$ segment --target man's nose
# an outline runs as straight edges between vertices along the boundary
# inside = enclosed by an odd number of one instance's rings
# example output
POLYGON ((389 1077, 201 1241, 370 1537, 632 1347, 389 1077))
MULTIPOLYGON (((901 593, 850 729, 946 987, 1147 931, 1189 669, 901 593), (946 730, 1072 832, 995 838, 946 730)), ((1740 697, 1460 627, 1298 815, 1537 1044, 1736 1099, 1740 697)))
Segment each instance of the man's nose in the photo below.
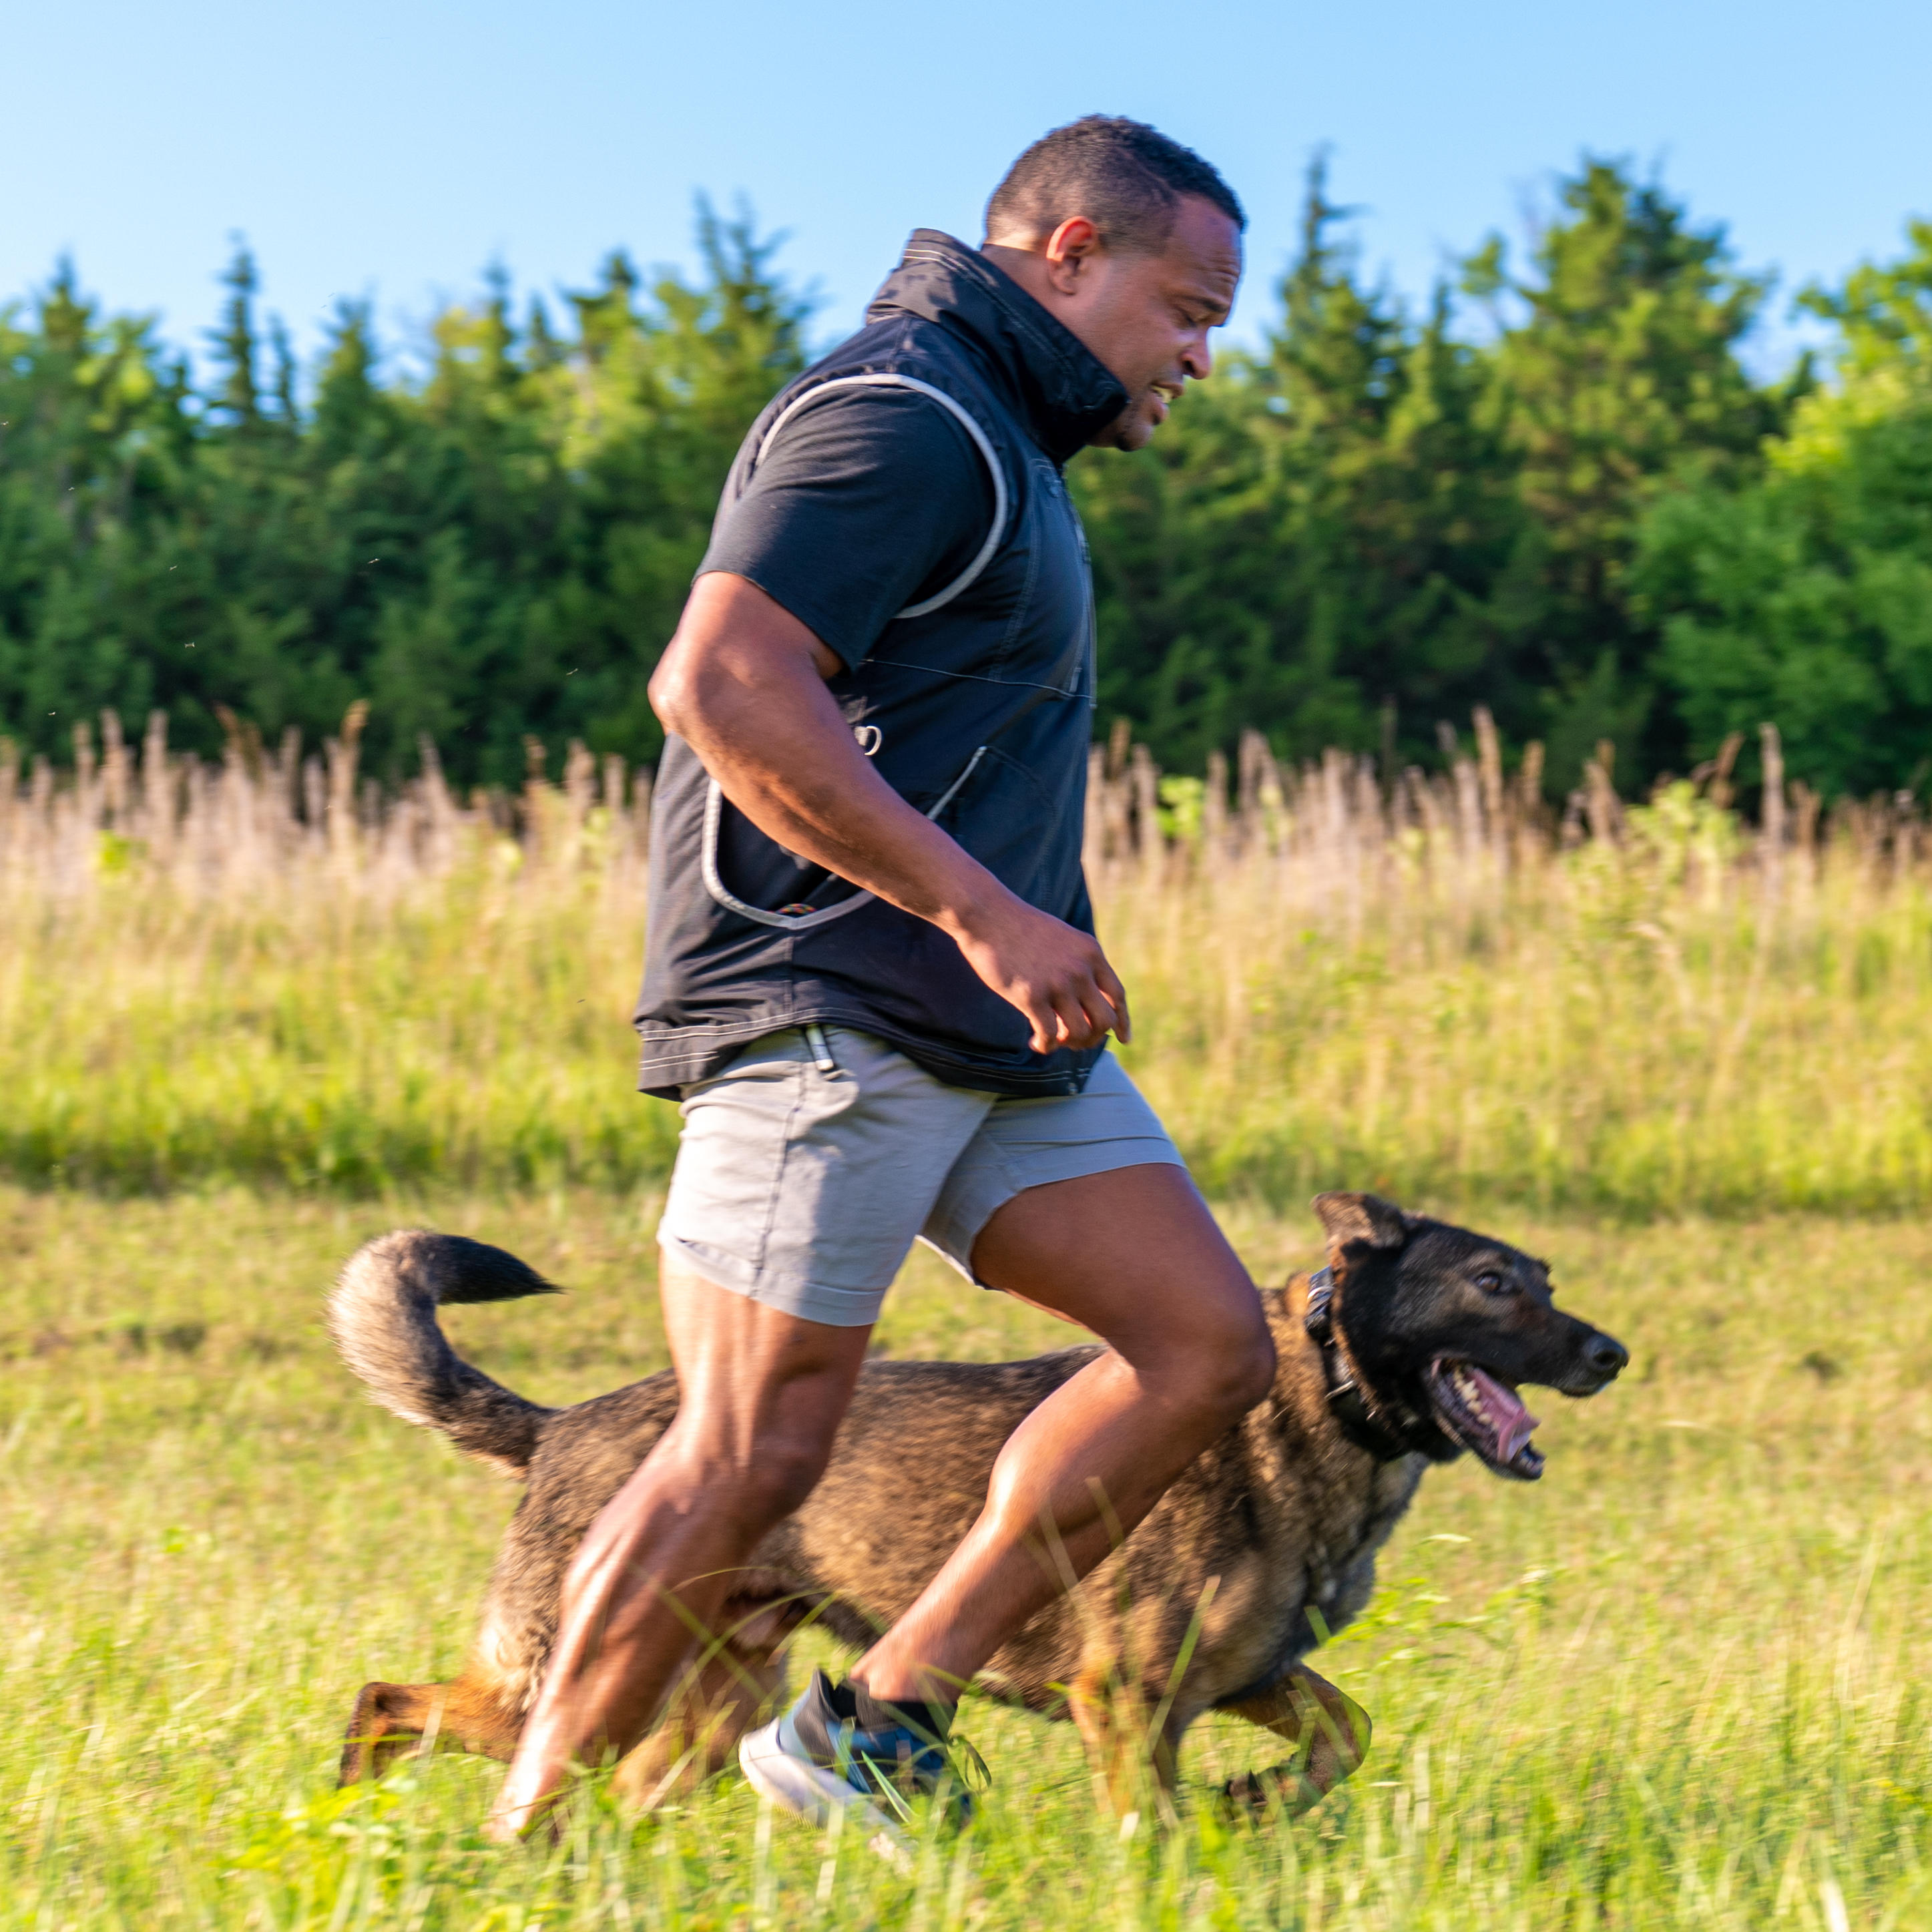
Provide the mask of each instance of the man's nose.
POLYGON ((1195 380, 1204 380, 1211 373, 1213 357, 1208 339, 1204 334, 1189 344, 1182 358, 1184 369, 1189 377, 1195 380))

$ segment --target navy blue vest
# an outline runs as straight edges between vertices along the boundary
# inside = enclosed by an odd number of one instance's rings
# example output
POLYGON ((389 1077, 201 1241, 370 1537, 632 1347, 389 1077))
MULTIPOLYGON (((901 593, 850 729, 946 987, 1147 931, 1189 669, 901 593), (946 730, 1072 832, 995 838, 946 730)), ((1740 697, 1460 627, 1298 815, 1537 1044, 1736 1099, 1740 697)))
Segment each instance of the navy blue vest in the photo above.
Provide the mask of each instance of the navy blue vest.
MULTIPOLYGON (((1084 537, 1060 471, 1066 460, 1126 405, 1125 389, 1089 350, 986 258, 944 234, 920 230, 868 310, 866 326, 776 396, 751 428, 728 480, 718 515, 724 519, 790 412, 824 386, 886 384, 919 390, 954 416, 988 466, 995 515, 962 573, 890 622, 866 661, 828 686, 882 776, 1023 899, 1085 931, 1093 927, 1080 857, 1094 685, 1093 598, 1084 537)), ((938 928, 802 862, 766 837, 724 800, 687 744, 668 739, 654 794, 646 971, 636 1016, 642 1043, 640 1086, 663 1095, 715 1072, 760 1034, 814 1022, 854 1027, 884 1037, 943 1080, 993 1093, 1029 1097, 1078 1090, 1099 1051, 1032 1052, 1025 1019, 977 979, 951 939, 938 928)))

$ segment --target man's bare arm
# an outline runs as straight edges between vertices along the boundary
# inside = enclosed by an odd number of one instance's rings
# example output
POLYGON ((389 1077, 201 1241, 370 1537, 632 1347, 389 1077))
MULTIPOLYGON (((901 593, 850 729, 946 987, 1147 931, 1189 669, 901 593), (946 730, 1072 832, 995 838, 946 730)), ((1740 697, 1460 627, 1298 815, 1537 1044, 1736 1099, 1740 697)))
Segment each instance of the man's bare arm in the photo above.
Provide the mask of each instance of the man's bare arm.
POLYGON ((982 981, 1027 1017, 1035 1051, 1097 1045, 1110 1030, 1125 1041, 1130 1027, 1125 993, 1095 940, 1023 902, 884 782, 862 752, 826 685, 841 662, 806 626, 746 579, 713 572, 698 580, 674 636, 650 680, 650 700, 664 727, 686 740, 734 805, 779 844, 949 933, 982 981))

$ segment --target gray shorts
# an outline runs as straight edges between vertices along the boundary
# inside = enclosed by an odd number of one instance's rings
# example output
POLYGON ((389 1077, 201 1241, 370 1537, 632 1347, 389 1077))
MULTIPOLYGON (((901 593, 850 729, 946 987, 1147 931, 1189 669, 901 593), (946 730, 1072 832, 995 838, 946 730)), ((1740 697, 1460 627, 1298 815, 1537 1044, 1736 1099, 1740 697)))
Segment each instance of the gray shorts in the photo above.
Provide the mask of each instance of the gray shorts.
POLYGON ((1157 1119, 1111 1054, 1103 1054, 1079 1095, 1012 1100, 945 1084, 875 1036, 838 1027, 776 1032, 754 1042, 719 1074, 681 1090, 684 1128, 658 1238, 668 1258, 718 1286, 803 1318, 838 1327, 872 1324, 914 1239, 924 1240, 971 1280, 970 1250, 981 1228, 1007 1200, 1033 1186, 1147 1163, 1184 1164, 1157 1119))

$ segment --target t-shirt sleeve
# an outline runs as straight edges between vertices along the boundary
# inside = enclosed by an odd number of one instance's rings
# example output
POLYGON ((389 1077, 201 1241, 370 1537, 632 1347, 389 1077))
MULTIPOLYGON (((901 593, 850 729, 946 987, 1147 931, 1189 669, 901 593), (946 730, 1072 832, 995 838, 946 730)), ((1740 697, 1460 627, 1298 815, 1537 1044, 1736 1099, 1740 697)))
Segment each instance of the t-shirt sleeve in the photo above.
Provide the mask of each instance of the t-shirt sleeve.
POLYGON ((745 577, 794 615, 852 669, 862 662, 897 613, 942 590, 970 564, 991 530, 996 501, 986 463, 964 428, 943 404, 916 391, 884 386, 836 390, 802 408, 782 427, 740 496, 721 514, 698 574, 721 571, 745 577))

